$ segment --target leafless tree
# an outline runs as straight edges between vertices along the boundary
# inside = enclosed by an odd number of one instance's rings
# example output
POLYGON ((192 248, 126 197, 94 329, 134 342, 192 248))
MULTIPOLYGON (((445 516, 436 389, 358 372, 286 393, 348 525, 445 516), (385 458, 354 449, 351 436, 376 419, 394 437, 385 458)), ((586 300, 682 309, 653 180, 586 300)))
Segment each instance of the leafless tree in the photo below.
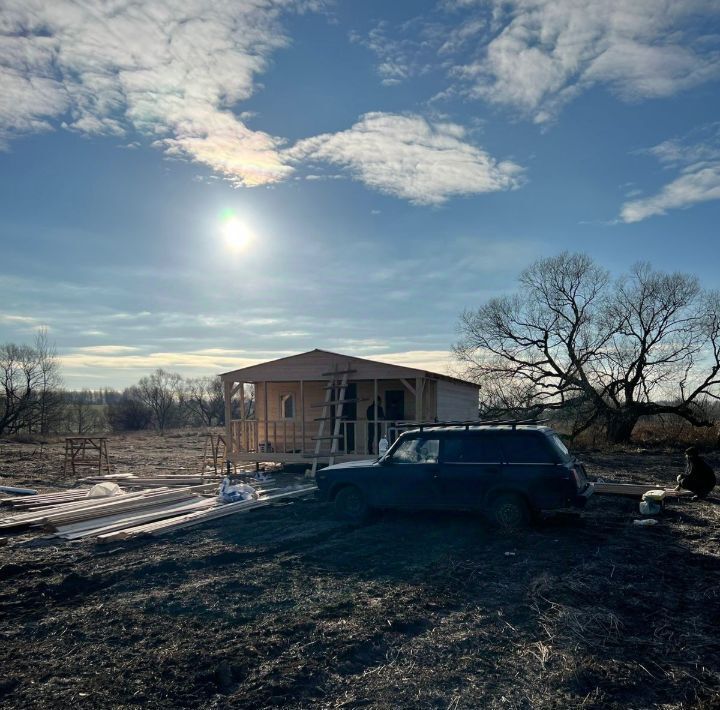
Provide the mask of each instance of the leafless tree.
POLYGON ((102 412, 104 406, 96 403, 96 394, 92 391, 86 389, 65 394, 65 426, 74 433, 79 435, 103 431, 106 425, 104 416, 102 412))
POLYGON ((177 393, 182 379, 180 375, 159 368, 151 374, 140 379, 137 386, 137 391, 142 402, 151 410, 156 428, 162 431, 170 424, 177 405, 177 393))
POLYGON ((37 426, 41 434, 47 435, 61 424, 63 417, 63 405, 62 380, 55 345, 49 342, 47 331, 44 327, 38 333, 35 340, 34 349, 37 359, 39 374, 39 387, 37 395, 37 426))
POLYGON ((7 433, 13 434, 22 431, 30 433, 48 433, 55 424, 60 421, 62 415, 61 384, 58 361, 54 348, 48 344, 46 331, 41 331, 36 338, 35 346, 8 344, 0 345, 0 435, 7 433))
POLYGON ((178 396, 180 405, 189 415, 192 422, 199 422, 203 425, 212 426, 221 424, 224 417, 224 401, 222 383, 218 377, 209 377, 187 378, 179 382, 178 396))
POLYGON ((542 408, 559 408, 571 403, 581 412, 575 434, 595 423, 603 425, 609 442, 628 442, 640 416, 674 413, 694 425, 711 426, 705 404, 708 398, 717 398, 720 379, 720 294, 702 291, 696 278, 689 275, 659 273, 643 262, 634 266, 629 274, 615 281, 586 255, 565 253, 537 261, 521 274, 519 291, 513 295, 492 299, 477 310, 464 312, 460 322, 461 337, 455 348, 456 355, 482 386, 486 381, 499 391, 516 389, 532 393, 531 405, 542 408))

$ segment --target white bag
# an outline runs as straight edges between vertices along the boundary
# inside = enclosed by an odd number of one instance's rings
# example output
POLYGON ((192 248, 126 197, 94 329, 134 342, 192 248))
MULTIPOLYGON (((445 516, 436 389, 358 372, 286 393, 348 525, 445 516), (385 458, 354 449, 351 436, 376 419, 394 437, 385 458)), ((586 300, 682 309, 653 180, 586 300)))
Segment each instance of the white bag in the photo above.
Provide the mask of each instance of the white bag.
POLYGON ((99 483, 92 486, 87 493, 86 496, 90 498, 101 498, 119 495, 123 493, 122 489, 114 482, 107 481, 105 482, 99 483))

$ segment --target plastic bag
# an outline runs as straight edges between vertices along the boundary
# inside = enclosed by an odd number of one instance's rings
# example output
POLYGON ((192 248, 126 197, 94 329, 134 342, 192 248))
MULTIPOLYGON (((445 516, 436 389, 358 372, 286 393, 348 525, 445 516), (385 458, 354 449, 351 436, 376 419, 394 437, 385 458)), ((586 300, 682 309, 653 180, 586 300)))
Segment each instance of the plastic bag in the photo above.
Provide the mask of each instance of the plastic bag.
POLYGON ((119 495, 123 493, 122 489, 114 482, 107 481, 93 485, 87 492, 86 496, 90 498, 101 498, 119 495))
POLYGON ((229 478, 225 477, 222 482, 219 489, 219 499, 223 502, 227 503, 248 500, 257 499, 257 494, 254 488, 246 484, 231 484, 229 478))
POLYGON ((662 508, 660 504, 651 500, 642 500, 639 505, 639 512, 643 515, 655 515, 661 512, 662 508))

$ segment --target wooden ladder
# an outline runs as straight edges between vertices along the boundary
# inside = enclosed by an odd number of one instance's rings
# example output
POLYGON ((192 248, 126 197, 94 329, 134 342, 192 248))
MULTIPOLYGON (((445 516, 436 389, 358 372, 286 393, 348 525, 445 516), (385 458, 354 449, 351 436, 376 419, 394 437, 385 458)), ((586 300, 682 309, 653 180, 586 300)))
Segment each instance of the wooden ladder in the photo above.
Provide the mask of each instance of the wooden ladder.
POLYGON ((342 419, 344 411, 344 405, 350 401, 345 398, 349 375, 356 371, 350 369, 338 370, 336 366, 333 372, 322 374, 329 377, 328 383, 325 389, 326 393, 324 402, 316 406, 322 406, 322 413, 318 419, 319 423, 317 436, 313 438, 315 445, 311 475, 316 474, 319 458, 328 458, 328 465, 333 465, 338 449, 338 442, 343 437, 340 433, 342 425, 342 419), (329 456, 322 456, 321 453, 323 441, 331 441, 329 456), (325 424, 334 418, 334 429, 332 434, 325 436, 325 424), (330 409, 333 405, 336 409, 334 417, 330 416, 330 409), (337 399, 333 401, 333 396, 337 393, 337 399))

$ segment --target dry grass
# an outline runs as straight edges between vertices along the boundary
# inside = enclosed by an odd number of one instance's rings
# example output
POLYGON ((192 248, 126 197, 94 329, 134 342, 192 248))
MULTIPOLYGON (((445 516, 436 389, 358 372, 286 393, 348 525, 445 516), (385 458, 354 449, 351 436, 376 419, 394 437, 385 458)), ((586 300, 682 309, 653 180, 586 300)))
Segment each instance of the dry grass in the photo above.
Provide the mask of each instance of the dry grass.
MULTIPOLYGON (((357 528, 334 521, 327 507, 308 500, 147 542, 95 548, 91 544, 0 548, 0 704, 9 708, 119 707, 448 708, 708 708, 720 706, 720 566, 718 556, 720 505, 674 502, 658 527, 634 528, 635 503, 600 497, 593 501, 584 524, 560 521, 511 536, 495 533, 475 516, 442 514, 384 514, 373 525, 357 528)), ((114 465, 142 473, 198 465, 203 439, 180 434, 172 437, 136 436, 110 442, 114 465)), ((669 482, 682 464, 682 451, 585 451, 588 470, 606 479, 669 482)), ((53 444, 38 461, 27 444, 0 452, 3 473, 9 461, 18 484, 56 475, 60 449, 53 444)))

